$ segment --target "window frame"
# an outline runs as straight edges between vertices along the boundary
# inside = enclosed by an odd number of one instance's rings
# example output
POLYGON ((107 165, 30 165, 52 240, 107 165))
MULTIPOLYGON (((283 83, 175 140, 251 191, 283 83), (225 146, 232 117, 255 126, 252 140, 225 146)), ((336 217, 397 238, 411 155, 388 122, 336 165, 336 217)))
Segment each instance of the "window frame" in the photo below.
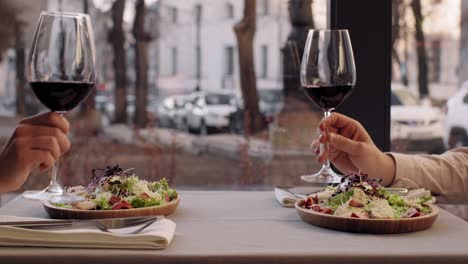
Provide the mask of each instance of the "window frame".
POLYGON ((337 110, 361 122, 369 133, 377 147, 383 151, 390 151, 390 118, 391 68, 391 22, 392 0, 362 0, 358 1, 340 0, 330 0, 328 8, 328 24, 331 29, 349 29, 355 59, 357 75, 356 87, 350 97, 337 110))

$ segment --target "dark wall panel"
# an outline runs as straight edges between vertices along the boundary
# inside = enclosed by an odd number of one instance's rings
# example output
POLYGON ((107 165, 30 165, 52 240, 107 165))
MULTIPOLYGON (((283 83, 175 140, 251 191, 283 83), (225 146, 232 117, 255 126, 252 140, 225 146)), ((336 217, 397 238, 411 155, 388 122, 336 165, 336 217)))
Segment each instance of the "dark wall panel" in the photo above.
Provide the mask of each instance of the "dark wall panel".
POLYGON ((352 95, 336 110, 360 121, 368 131, 376 144, 381 150, 388 151, 390 147, 390 92, 391 70, 391 0, 330 0, 330 18, 331 28, 342 29, 348 29, 351 37, 354 53, 357 72, 357 83, 352 95))

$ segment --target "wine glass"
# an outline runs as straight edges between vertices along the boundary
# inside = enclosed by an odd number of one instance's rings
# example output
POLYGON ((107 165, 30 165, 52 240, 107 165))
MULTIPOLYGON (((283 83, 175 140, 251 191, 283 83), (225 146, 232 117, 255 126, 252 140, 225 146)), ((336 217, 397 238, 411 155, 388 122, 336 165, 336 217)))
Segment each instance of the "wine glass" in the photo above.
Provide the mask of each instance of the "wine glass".
MULTIPOLYGON (((28 75, 29 83, 34 93, 41 103, 52 111, 62 115, 76 107, 88 97, 94 87, 95 75, 95 50, 93 32, 89 15, 84 14, 63 12, 42 12, 38 21, 28 60, 28 75)), ((82 199, 78 196, 66 195, 58 180, 58 174, 59 162, 57 161, 52 170, 52 176, 49 186, 43 190, 38 192, 29 191, 22 194, 25 198, 41 200, 50 200, 56 203, 68 203, 82 199)))
MULTIPOLYGON (((346 99, 352 90, 356 82, 356 72, 352 47, 348 31, 346 30, 310 30, 308 35, 302 60, 300 74, 301 84, 308 98, 321 108, 324 112, 324 119, 328 118, 333 110, 334 110, 346 99)), ((308 182, 319 183, 337 183, 341 181, 341 176, 332 170, 328 159, 319 172, 311 175, 302 175, 301 179, 308 182)), ((328 144, 326 143, 320 146, 323 150, 328 152, 328 144)))

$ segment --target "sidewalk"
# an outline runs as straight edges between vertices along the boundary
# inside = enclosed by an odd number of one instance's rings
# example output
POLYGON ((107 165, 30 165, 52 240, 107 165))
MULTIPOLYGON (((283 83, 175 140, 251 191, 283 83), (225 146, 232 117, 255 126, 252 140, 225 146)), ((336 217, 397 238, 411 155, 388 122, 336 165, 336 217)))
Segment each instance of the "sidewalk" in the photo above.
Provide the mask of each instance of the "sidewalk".
POLYGON ((228 158, 234 160, 239 160, 243 157, 242 153, 247 153, 249 157, 265 161, 271 161, 274 157, 281 156, 309 156, 311 152, 292 149, 275 149, 271 143, 265 140, 252 138, 248 140, 244 136, 233 134, 216 134, 204 136, 196 135, 170 129, 156 128, 145 129, 139 130, 139 137, 135 133, 136 132, 127 126, 121 125, 115 125, 104 128, 104 132, 107 138, 122 143, 135 143, 140 136, 140 138, 147 142, 156 143, 166 146, 174 146, 181 149, 185 152, 198 155, 204 153, 228 158))

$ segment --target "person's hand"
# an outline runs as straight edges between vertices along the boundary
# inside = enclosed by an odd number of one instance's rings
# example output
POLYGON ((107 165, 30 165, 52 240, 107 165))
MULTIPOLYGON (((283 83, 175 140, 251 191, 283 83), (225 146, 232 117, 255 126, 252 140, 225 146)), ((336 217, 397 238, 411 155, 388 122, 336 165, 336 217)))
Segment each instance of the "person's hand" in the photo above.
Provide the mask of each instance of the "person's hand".
POLYGON ((360 172, 368 175, 373 178, 381 178, 385 186, 393 182, 395 171, 395 164, 393 158, 383 153, 376 147, 368 133, 358 121, 337 113, 333 113, 330 117, 322 121, 319 127, 321 132, 319 138, 312 143, 318 161, 322 163, 328 158, 343 174, 360 172), (320 153, 320 146, 318 145, 329 142, 329 149, 327 153, 326 149, 320 153))
POLYGON ((70 142, 67 136, 70 126, 66 119, 58 114, 49 112, 41 114, 28 118, 22 120, 16 129, 0 155, 0 166, 2 169, 0 176, 0 193, 18 189, 26 180, 33 169, 38 168, 42 171, 51 168, 61 155, 68 151, 70 147, 70 142))

